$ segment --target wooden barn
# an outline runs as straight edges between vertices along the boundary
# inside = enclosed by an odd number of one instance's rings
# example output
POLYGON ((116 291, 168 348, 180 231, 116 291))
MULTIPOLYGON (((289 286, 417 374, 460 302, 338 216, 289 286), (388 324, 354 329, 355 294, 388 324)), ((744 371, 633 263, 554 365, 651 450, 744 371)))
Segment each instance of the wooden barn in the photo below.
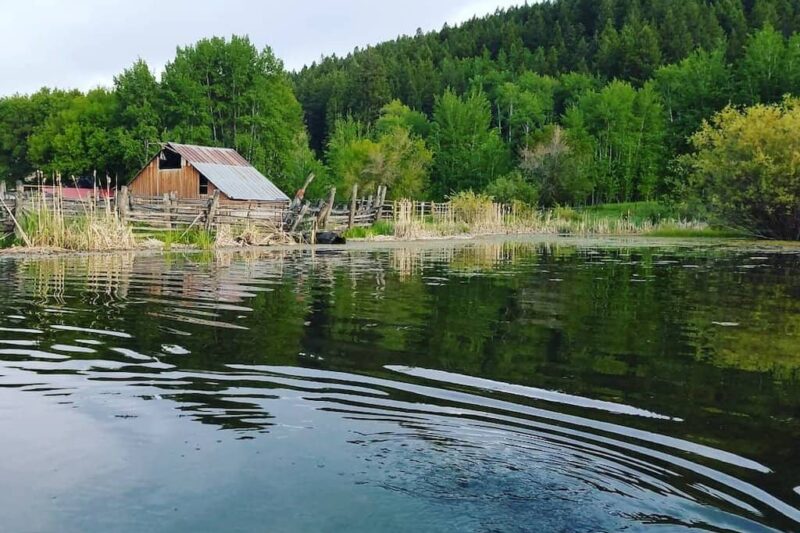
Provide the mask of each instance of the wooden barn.
POLYGON ((165 143, 161 150, 133 179, 128 186, 130 193, 136 196, 153 197, 174 193, 177 199, 200 199, 213 196, 215 191, 220 191, 220 201, 224 203, 253 202, 266 202, 289 205, 290 200, 287 196, 237 152, 233 149, 208 147, 173 143, 165 143))

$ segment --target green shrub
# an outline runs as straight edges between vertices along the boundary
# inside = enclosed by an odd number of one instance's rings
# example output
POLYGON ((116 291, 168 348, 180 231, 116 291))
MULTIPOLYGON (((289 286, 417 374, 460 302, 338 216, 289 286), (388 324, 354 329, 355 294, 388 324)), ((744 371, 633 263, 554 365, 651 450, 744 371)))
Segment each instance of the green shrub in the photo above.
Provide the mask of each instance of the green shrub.
POLYGON ((782 103, 773 105, 760 104, 741 110, 729 106, 704 125, 690 140, 696 152, 684 160, 691 170, 691 178, 695 194, 705 200, 711 211, 730 224, 751 229, 765 236, 786 239, 800 239, 800 166, 797 155, 800 151, 800 98, 786 98, 782 103))
POLYGON ((390 236, 394 235, 394 226, 391 222, 383 221, 379 221, 370 226, 366 227, 358 226, 345 230, 342 234, 343 237, 347 239, 364 239, 377 236, 390 236))
POLYGON ((556 206, 552 211, 553 218, 571 222, 576 222, 580 221, 583 217, 581 213, 575 209, 571 207, 567 206, 556 206))
POLYGON ((212 232, 202 229, 197 229, 193 228, 188 230, 182 229, 167 231, 154 235, 155 239, 162 241, 165 252, 171 250, 173 246, 178 245, 192 246, 204 250, 209 250, 213 248, 215 243, 215 238, 212 232))
POLYGON ((620 203, 602 204, 586 208, 584 211, 594 218, 611 218, 627 220, 636 223, 640 223, 648 221, 654 224, 664 220, 694 218, 696 217, 690 217, 682 216, 680 210, 674 205, 657 202, 626 202, 620 203))
POLYGON ((528 205, 536 205, 539 200, 539 192, 537 186, 525 180, 519 171, 515 171, 505 176, 500 177, 488 185, 485 191, 487 195, 493 197, 497 202, 506 203, 521 202, 528 205))
POLYGON ((471 190, 462 191, 450 197, 451 208, 454 214, 455 222, 462 222, 466 224, 471 225, 494 222, 496 216, 495 205, 492 197, 483 193, 476 193, 471 190))

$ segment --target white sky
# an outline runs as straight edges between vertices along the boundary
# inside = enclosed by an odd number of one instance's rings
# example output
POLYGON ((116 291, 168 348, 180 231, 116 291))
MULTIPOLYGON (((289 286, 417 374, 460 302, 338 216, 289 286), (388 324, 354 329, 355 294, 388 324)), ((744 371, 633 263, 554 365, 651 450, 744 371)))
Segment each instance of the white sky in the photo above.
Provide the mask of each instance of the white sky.
POLYGON ((294 0, 95 0, 0 0, 0 95, 34 92, 42 86, 87 89, 100 85, 110 85, 114 76, 141 56, 157 72, 174 56, 175 48, 214 35, 248 34, 258 49, 269 44, 291 71, 331 53, 342 55, 357 47, 373 44, 405 34, 438 29, 446 22, 452 25, 493 11, 497 8, 523 4, 523 0, 294 0))

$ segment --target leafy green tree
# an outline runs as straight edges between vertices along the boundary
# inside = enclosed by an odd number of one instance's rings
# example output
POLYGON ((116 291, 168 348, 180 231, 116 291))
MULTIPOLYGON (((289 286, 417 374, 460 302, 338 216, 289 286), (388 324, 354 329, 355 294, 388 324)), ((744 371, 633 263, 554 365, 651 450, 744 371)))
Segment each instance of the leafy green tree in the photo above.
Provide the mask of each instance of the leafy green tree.
POLYGON ((800 240, 800 167, 797 155, 800 151, 800 99, 788 98, 778 105, 757 104, 744 110, 727 107, 704 125, 691 139, 696 152, 685 159, 692 171, 692 183, 697 194, 724 220, 770 237, 800 240))
POLYGON ((100 177, 107 173, 112 176, 117 175, 124 171, 119 140, 110 126, 117 111, 117 103, 115 94, 105 89, 96 89, 86 94, 73 94, 64 108, 48 116, 29 138, 29 158, 34 167, 41 169, 48 174, 60 173, 66 177, 71 175, 80 176, 90 174, 96 171, 100 177))
POLYGON ((711 116, 730 102, 732 95, 732 74, 726 61, 724 45, 711 51, 697 50, 679 63, 660 68, 656 73, 654 79, 656 89, 662 98, 668 123, 670 148, 676 153, 684 153, 688 148, 688 139, 699 127, 704 119, 711 116))
POLYGON ((634 103, 634 114, 638 123, 638 132, 633 132, 636 136, 636 146, 627 164, 633 164, 635 175, 635 187, 634 198, 646 200, 652 200, 655 196, 658 188, 662 184, 665 158, 664 141, 666 134, 666 127, 662 99, 651 82, 638 91, 634 103))
POLYGON ((34 131, 41 126, 49 116, 62 110, 79 93, 45 89, 28 96, 16 95, 0 99, 0 178, 11 182, 25 177, 32 173, 36 168, 29 151, 29 140, 34 131))
POLYGON ((374 176, 375 183, 386 185, 392 198, 424 198, 427 192, 429 168, 433 158, 432 152, 427 148, 424 140, 412 136, 407 128, 397 127, 381 135, 377 141, 381 156, 379 159, 374 159, 366 170, 368 175, 374 176))
POLYGON ((348 191, 357 183, 361 192, 375 192, 378 185, 387 185, 389 196, 397 198, 420 198, 426 193, 428 174, 432 156, 423 139, 413 135, 408 127, 389 118, 392 109, 398 111, 397 106, 388 106, 384 115, 388 122, 384 122, 374 138, 370 135, 371 131, 355 119, 349 118, 338 121, 330 140, 328 150, 328 163, 339 188, 348 191))
POLYGON ((561 204, 572 204, 585 202, 591 191, 591 184, 588 178, 580 173, 570 146, 561 127, 555 126, 550 133, 548 140, 532 148, 523 149, 520 166, 523 176, 527 182, 532 183, 538 192, 539 202, 543 205, 549 207, 561 204))
POLYGON ((349 191, 355 183, 363 189, 361 181, 363 169, 369 164, 371 158, 376 157, 379 148, 369 137, 369 133, 361 122, 351 117, 337 120, 327 145, 326 159, 336 185, 341 190, 349 191))
POLYGON ((398 128, 403 128, 409 131, 413 135, 420 138, 425 139, 429 137, 431 130, 431 124, 425 114, 418 111, 413 110, 399 100, 393 100, 381 109, 380 116, 376 122, 376 129, 379 134, 386 134, 398 128))
POLYGON ((506 174, 509 169, 509 154, 501 139, 498 131, 491 126, 492 120, 489 102, 482 92, 473 92, 461 98, 448 89, 437 101, 434 112, 434 122, 432 139, 435 157, 432 190, 435 197, 442 198, 454 192, 468 189, 481 190, 497 177, 506 174))
POLYGON ((498 113, 498 120, 505 133, 507 141, 512 148, 517 149, 528 146, 533 135, 553 120, 554 110, 554 96, 558 83, 555 79, 529 72, 525 72, 514 82, 506 82, 498 88, 496 101, 498 113))
POLYGON ((531 206, 539 204, 539 191, 536 185, 525 178, 520 170, 515 170, 507 175, 499 177, 488 185, 485 192, 497 202, 507 203, 520 202, 531 206))
POLYGON ((117 133, 123 155, 123 163, 126 168, 142 168, 158 149, 158 142, 162 141, 161 134, 163 128, 159 84, 146 62, 140 59, 130 67, 114 78, 114 88, 117 100, 117 115, 114 119, 114 124, 120 128, 117 133))
POLYGON ((661 165, 664 124, 663 108, 659 97, 649 86, 637 91, 628 83, 616 81, 611 83, 600 91, 587 92, 566 114, 564 122, 574 146, 584 155, 580 166, 592 183, 592 202, 628 201, 651 196, 656 188, 661 165))
POLYGON ((171 140, 231 147, 235 149, 280 186, 295 184, 305 176, 292 175, 298 166, 291 160, 305 141, 302 111, 282 64, 268 47, 259 52, 246 37, 233 36, 230 41, 220 38, 204 39, 193 45, 178 49, 174 60, 167 64, 162 80, 166 134, 171 140))
POLYGON ((745 53, 740 65, 739 74, 741 81, 742 92, 741 97, 744 102, 751 103, 766 102, 766 103, 779 101, 783 95, 789 88, 789 78, 793 73, 787 72, 787 49, 784 37, 768 23, 764 28, 751 36, 746 43, 745 53))
POLYGON ((554 92, 554 116, 558 117, 564 114, 571 106, 575 105, 584 94, 590 91, 599 89, 601 85, 600 81, 597 77, 581 73, 571 72, 560 76, 554 92))

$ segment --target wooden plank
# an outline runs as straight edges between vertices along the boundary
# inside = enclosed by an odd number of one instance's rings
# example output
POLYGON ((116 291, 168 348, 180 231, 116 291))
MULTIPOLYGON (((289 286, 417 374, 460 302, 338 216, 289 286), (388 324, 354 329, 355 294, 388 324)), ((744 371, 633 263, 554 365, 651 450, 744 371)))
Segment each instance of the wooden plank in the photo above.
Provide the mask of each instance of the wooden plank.
POLYGON ((306 202, 303 206, 299 214, 295 220, 289 232, 294 232, 300 224, 305 216, 309 208, 309 202, 306 202))
POLYGON ((352 228, 354 224, 354 219, 357 207, 358 184, 356 182, 353 186, 351 196, 351 201, 350 206, 348 227, 352 228))
POLYGON ((329 217, 334 205, 336 192, 336 188, 331 186, 328 199, 324 207, 318 216, 318 227, 320 227, 324 230, 326 228, 329 217))
POLYGON ((220 194, 218 190, 215 190, 211 201, 209 205, 206 217, 206 229, 210 230, 215 220, 217 210, 219 205, 220 194))

